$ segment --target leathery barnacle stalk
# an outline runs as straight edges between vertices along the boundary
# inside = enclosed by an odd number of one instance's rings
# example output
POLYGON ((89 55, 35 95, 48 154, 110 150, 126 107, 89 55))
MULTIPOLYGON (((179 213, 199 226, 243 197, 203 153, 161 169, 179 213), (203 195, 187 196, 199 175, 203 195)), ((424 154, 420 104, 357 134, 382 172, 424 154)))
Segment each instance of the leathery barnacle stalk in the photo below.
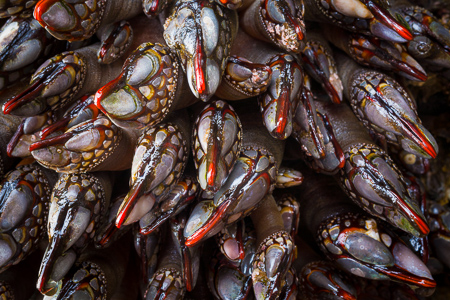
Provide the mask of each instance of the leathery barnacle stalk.
POLYGON ((37 251, 17 265, 0 274, 0 298, 10 300, 8 299, 21 300, 29 300, 36 291, 34 284, 37 277, 37 272, 39 267, 41 255, 40 251, 37 251))

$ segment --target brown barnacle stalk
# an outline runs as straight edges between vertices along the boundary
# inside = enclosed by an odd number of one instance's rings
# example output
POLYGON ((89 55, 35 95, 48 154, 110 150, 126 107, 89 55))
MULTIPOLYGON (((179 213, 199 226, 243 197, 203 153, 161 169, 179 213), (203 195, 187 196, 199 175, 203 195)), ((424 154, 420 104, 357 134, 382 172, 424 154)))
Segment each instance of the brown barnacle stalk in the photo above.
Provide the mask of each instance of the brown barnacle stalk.
POLYGON ((351 105, 353 112, 367 129, 382 143, 389 143, 406 151, 427 158, 436 158, 438 151, 438 147, 434 138, 431 134, 423 125, 417 114, 415 102, 404 88, 396 81, 392 78, 380 72, 363 68, 344 55, 337 55, 337 61, 341 76, 346 83, 344 86, 344 92, 351 105))
POLYGON ((37 248, 45 233, 47 216, 48 213, 51 188, 57 180, 57 174, 34 163, 19 166, 5 175, 0 185, 0 252, 2 253, 0 257, 0 272, 1 272, 18 263, 25 258, 37 248))
POLYGON ((64 277, 61 281, 61 286, 57 295, 53 297, 55 300, 74 299, 81 299, 91 300, 104 299, 111 299, 120 285, 124 277, 130 257, 129 253, 130 249, 130 236, 126 236, 112 246, 101 251, 99 250, 89 249, 81 254, 77 262, 64 277))
POLYGON ((253 102, 248 102, 236 110, 242 121, 243 131, 243 140, 241 153, 225 183, 211 200, 203 200, 195 206, 188 220, 184 233, 187 245, 191 246, 216 234, 225 227, 250 214, 258 205, 265 195, 273 190, 276 178, 277 169, 280 164, 285 144, 272 138, 263 127, 260 116, 254 110, 255 106, 253 102))
POLYGON ((305 26, 303 17, 304 11, 303 1, 267 0, 255 0, 241 15, 240 24, 245 31, 253 37, 276 45, 285 51, 290 52, 298 53, 304 48, 305 32, 305 26))
POLYGON ((318 82, 319 82, 327 93, 331 100, 333 102, 338 104, 342 102, 343 98, 343 86, 337 70, 336 63, 333 56, 333 51, 324 37, 322 31, 314 30, 308 30, 306 37, 306 45, 301 51, 300 55, 305 71, 318 82))
MULTIPOLYGON (((305 84, 302 91, 301 100, 293 119, 293 137, 301 146, 302 157, 309 165, 312 168, 319 172, 330 174, 334 174, 344 166, 344 154, 340 145, 336 138, 334 129, 326 113, 316 107, 315 98, 309 87, 309 77, 305 75, 305 84)), ((315 95, 320 97, 320 94, 315 95)))
POLYGON ((158 20, 142 16, 131 21, 131 25, 136 28, 147 27, 152 28, 152 31, 140 30, 135 36, 135 40, 130 48, 134 50, 128 57, 123 65, 121 73, 114 79, 99 89, 95 97, 95 105, 116 124, 121 127, 142 128, 158 124, 171 112, 190 105, 198 100, 190 91, 176 53, 165 45, 163 37, 163 29, 158 20))
POLYGON ((278 188, 286 188, 293 187, 299 185, 303 182, 304 178, 301 172, 299 171, 285 166, 281 166, 278 171, 276 180, 276 184, 275 187, 278 188))
POLYGON ((202 189, 208 192, 213 193, 217 192, 224 183, 229 175, 240 153, 242 140, 242 126, 239 118, 232 106, 221 100, 216 100, 205 106, 198 116, 193 126, 193 148, 192 148, 195 166, 197 170, 197 175, 198 181, 202 189))
POLYGON ((42 63, 44 59, 49 57, 62 48, 62 42, 58 42, 45 31, 33 17, 24 18, 17 17, 11 18, 0 28, 0 90, 7 88, 16 82, 28 80, 36 69, 42 63))
POLYGON ((428 225, 418 205, 413 201, 408 189, 405 178, 389 156, 385 152, 375 145, 366 131, 354 115, 349 107, 345 105, 335 105, 317 101, 316 105, 327 114, 334 128, 336 138, 343 150, 345 157, 345 165, 336 176, 339 182, 351 199, 367 212, 388 222, 393 226, 417 236, 426 236, 429 232, 428 225))
POLYGON ((41 140, 40 135, 41 130, 45 129, 55 123, 56 119, 56 115, 51 111, 49 111, 42 114, 30 117, 24 118, 11 139, 10 140, 7 146, 7 153, 9 157, 19 157, 23 158, 30 157, 31 153, 29 149, 30 145, 36 142, 41 140))
POLYGON ((138 299, 139 293, 139 273, 135 269, 135 264, 129 263, 126 269, 125 274, 121 283, 117 288, 115 292, 111 297, 111 300, 136 299, 138 299))
POLYGON ((337 264, 344 270, 354 275, 373 280, 390 280, 408 284, 418 293, 430 295, 434 290, 436 283, 433 279, 428 268, 403 242, 400 238, 374 218, 364 214, 353 204, 349 200, 334 181, 326 176, 308 172, 308 180, 299 187, 297 197, 301 199, 301 203, 302 223, 315 238, 323 253, 337 264))
POLYGON ((399 43, 390 42, 374 36, 370 36, 357 33, 352 33, 331 25, 322 25, 322 32, 326 39, 346 53, 354 60, 360 64, 365 66, 394 72, 410 80, 419 81, 425 81, 428 77, 426 72, 420 64, 408 53, 406 47, 399 43))
POLYGON ((148 278, 148 284, 143 297, 148 300, 159 299, 182 299, 186 291, 186 289, 182 274, 182 264, 181 257, 179 253, 177 245, 171 237, 165 238, 165 240, 158 256, 158 264, 157 269, 151 278, 148 278))
POLYGON ((176 51, 186 74, 189 85, 192 92, 195 96, 203 101, 209 100, 214 94, 220 83, 226 67, 228 58, 230 54, 230 49, 236 34, 238 25, 237 14, 235 11, 225 8, 214 2, 206 0, 195 0, 183 1, 177 0, 173 4, 169 11, 169 16, 166 18, 164 26, 164 38, 168 46, 172 49, 176 51))
POLYGON ((99 29, 96 34, 101 40, 101 44, 97 53, 98 62, 102 64, 109 64, 115 61, 120 57, 128 50, 132 43, 133 37, 133 29, 128 21, 123 20, 110 24, 100 28, 99 29))
POLYGON ((314 251, 304 240, 300 238, 296 240, 296 245, 299 252, 296 259, 293 261, 292 265, 298 273, 299 279, 299 289, 300 299, 317 300, 331 298, 333 299, 352 300, 357 300, 357 294, 356 281, 346 273, 339 269, 332 262, 325 260, 314 251))
POLYGON ((165 122, 157 125, 146 130, 139 138, 133 159, 131 170, 130 190, 124 200, 117 215, 116 225, 119 229, 122 225, 127 225, 136 222, 151 210, 156 203, 158 203, 167 197, 171 189, 174 188, 183 173, 187 160, 190 143, 190 125, 185 111, 177 111, 165 122))
POLYGON ((254 257, 252 274, 253 288, 256 299, 275 299, 285 283, 285 276, 291 265, 294 257, 294 242, 289 233, 284 230, 283 220, 272 195, 267 195, 259 206, 251 215, 252 221, 256 230, 258 248, 254 257))
POLYGON ((40 0, 36 5, 34 12, 34 16, 45 29, 56 38, 61 40, 74 41, 84 40, 92 36, 102 26, 122 20, 132 18, 142 12, 142 0, 119 1, 109 0, 77 0, 73 1, 65 0, 40 0))
POLYGON ((96 119, 88 120, 70 128, 65 132, 59 135, 54 136, 35 143, 30 146, 30 150, 33 156, 38 162, 46 167, 62 173, 78 173, 92 171, 115 171, 128 169, 133 159, 133 154, 139 134, 138 131, 119 128, 115 125, 107 118, 103 116, 96 119))
POLYGON ((109 65, 102 65, 97 62, 96 52, 98 48, 99 44, 84 47, 74 51, 64 52, 53 57, 44 62, 33 75, 29 84, 22 90, 9 99, 3 106, 3 113, 24 116, 31 116, 39 114, 50 109, 56 110, 87 94, 93 93, 101 86, 107 83, 119 73, 122 62, 118 61, 109 65))
POLYGON ((140 230, 141 234, 150 234, 156 230, 170 218, 175 216, 184 210, 190 204, 197 199, 200 189, 198 182, 192 176, 183 175, 183 176, 170 191, 167 197, 160 202, 156 204, 154 208, 140 219, 140 230))
POLYGON ((62 174, 53 189, 52 193, 48 219, 48 229, 49 243, 43 258, 39 272, 39 277, 37 283, 37 289, 43 294, 51 296, 57 292, 61 283, 60 281, 73 265, 77 257, 93 239, 99 227, 109 205, 114 178, 113 173, 98 172, 96 173, 72 174, 62 174))
POLYGON ((2 176, 10 170, 17 162, 16 160, 8 156, 7 146, 11 139, 14 135, 21 123, 21 119, 19 117, 0 114, 0 176, 2 176))
POLYGON ((0 298, 7 300, 27 300, 32 299, 32 295, 36 292, 34 284, 37 278, 37 274, 40 262, 40 253, 37 251, 20 263, 12 267, 6 271, 0 274, 0 298))

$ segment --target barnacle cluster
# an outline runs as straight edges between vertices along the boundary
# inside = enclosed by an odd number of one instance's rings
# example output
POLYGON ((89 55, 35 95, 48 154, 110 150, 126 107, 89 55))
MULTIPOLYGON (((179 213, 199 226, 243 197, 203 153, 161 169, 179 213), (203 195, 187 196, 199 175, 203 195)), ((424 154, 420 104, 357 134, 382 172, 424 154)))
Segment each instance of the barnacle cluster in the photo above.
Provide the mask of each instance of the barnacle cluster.
POLYGON ((446 0, 16 0, 0 1, 0 103, 0 299, 42 299, 133 299, 440 299, 449 297, 450 239, 449 177, 450 55, 450 3, 446 0))

